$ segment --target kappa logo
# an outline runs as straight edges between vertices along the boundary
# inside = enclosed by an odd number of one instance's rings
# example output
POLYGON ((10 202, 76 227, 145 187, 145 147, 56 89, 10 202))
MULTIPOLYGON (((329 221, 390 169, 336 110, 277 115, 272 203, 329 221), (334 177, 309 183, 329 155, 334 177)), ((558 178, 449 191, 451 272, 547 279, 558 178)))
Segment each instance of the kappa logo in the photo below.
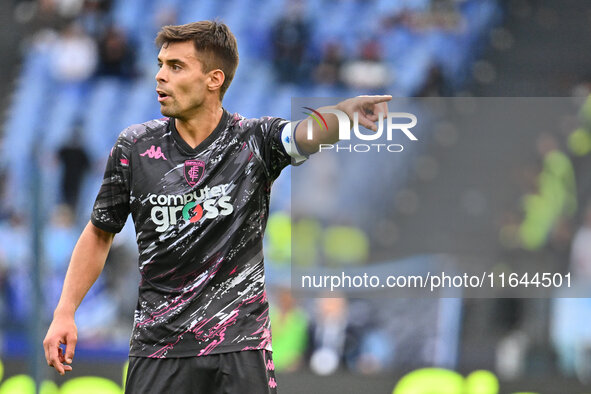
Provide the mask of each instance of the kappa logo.
POLYGON ((191 187, 197 185, 203 176, 205 171, 205 163, 200 160, 186 160, 184 164, 184 175, 186 180, 191 187))
POLYGON ((273 361, 269 359, 266 364, 266 366, 267 370, 273 370, 275 369, 273 361))
POLYGON ((268 384, 271 389, 272 387, 272 389, 277 387, 277 383, 276 380, 272 377, 270 377, 268 384))
POLYGON ((139 155, 143 157, 147 155, 150 159, 162 159, 167 160, 167 159, 162 152, 161 147, 156 147, 153 145, 142 154, 139 155))

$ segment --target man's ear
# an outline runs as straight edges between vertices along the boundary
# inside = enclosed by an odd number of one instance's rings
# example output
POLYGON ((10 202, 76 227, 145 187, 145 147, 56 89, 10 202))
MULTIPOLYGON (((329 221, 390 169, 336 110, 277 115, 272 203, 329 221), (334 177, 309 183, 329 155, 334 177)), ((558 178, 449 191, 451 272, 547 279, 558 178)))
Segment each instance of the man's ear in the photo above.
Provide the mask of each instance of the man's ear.
POLYGON ((219 90, 224 82, 225 80, 225 75, 222 70, 218 69, 216 69, 209 72, 209 79, 207 85, 208 89, 213 91, 214 90, 219 90))

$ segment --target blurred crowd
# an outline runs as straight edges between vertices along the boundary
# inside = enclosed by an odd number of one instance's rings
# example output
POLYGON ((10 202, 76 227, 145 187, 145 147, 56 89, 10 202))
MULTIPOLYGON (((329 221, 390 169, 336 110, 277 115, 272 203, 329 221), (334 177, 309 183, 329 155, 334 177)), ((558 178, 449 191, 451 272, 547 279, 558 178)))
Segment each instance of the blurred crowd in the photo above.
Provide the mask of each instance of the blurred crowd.
MULTIPOLYGON (((0 175, 0 333, 23 333, 31 314, 32 227, 41 230, 42 247, 43 321, 48 322, 58 298, 72 248, 89 216, 110 147, 123 127, 159 117, 154 80, 157 50, 152 42, 160 26, 220 16, 237 35, 242 64, 223 104, 231 112, 240 112, 247 116, 273 115, 289 118, 291 96, 321 96, 344 97, 362 93, 388 93, 403 97, 454 95, 470 80, 471 66, 486 46, 488 30, 500 22, 501 10, 495 0, 323 0, 319 1, 235 0, 223 5, 213 0, 186 1, 170 0, 23 0, 15 3, 15 18, 31 31, 24 41, 20 75, 2 135, 0 175), (31 217, 35 186, 41 193, 41 219, 31 217)), ((289 216, 290 174, 287 170, 275 184, 266 242, 276 366, 289 371, 307 365, 318 374, 329 374, 342 367, 367 374, 404 366, 438 365, 453 367, 453 361, 441 361, 436 351, 441 327, 432 324, 442 312, 440 301, 389 301, 386 310, 379 300, 372 302, 341 297, 299 302, 293 298, 284 279, 289 270, 291 221, 289 216), (390 315, 405 312, 409 318, 392 321, 390 315)), ((135 237, 129 224, 116 238, 105 269, 77 314, 80 341, 126 350, 135 305, 137 276, 135 237)), ((360 224, 340 221, 342 225, 332 226, 303 219, 296 224, 308 234, 318 233, 323 242, 316 252, 300 251, 311 266, 319 261, 357 265, 370 264, 368 238, 360 224)), ((4 352, 12 356, 11 344, 4 343, 4 352)), ((319 178, 331 176, 329 167, 319 178)), ((451 315, 459 321, 459 311, 451 315)))
MULTIPOLYGON (((587 384, 591 383, 591 333, 585 322, 591 318, 591 250, 589 246, 591 230, 591 184, 588 178, 591 148, 591 85, 587 82, 582 82, 573 89, 573 101, 579 108, 577 115, 564 121, 560 129, 550 133, 541 133, 536 141, 537 158, 523 170, 521 178, 524 189, 520 210, 500 229, 500 241, 508 253, 517 253, 524 250, 534 256, 551 256, 557 272, 570 273, 573 282, 570 287, 558 292, 549 304, 548 318, 550 323, 549 340, 554 350, 558 367, 564 374, 577 376, 579 380, 587 384)), ((515 369, 508 372, 508 376, 522 372, 525 365, 525 355, 540 343, 524 331, 526 314, 523 302, 515 301, 517 314, 512 319, 515 324, 501 343, 500 352, 505 355, 513 352, 515 369)))
POLYGON ((115 24, 109 14, 112 6, 112 0, 94 0, 64 1, 45 0, 41 1, 19 1, 15 14, 35 30, 34 40, 45 41, 50 48, 50 72, 56 81, 73 84, 86 82, 93 77, 111 76, 121 78, 133 78, 137 76, 134 44, 126 32, 115 24))

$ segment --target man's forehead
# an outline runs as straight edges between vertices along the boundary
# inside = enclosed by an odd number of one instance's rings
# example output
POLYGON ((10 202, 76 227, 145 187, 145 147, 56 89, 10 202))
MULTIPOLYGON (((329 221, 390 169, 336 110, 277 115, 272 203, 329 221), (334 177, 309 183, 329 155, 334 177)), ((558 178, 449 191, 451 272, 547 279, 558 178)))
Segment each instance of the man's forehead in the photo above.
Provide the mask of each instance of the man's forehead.
POLYGON ((196 50, 192 41, 184 41, 182 42, 172 42, 163 44, 158 55, 158 59, 164 60, 173 58, 183 60, 198 60, 196 50))

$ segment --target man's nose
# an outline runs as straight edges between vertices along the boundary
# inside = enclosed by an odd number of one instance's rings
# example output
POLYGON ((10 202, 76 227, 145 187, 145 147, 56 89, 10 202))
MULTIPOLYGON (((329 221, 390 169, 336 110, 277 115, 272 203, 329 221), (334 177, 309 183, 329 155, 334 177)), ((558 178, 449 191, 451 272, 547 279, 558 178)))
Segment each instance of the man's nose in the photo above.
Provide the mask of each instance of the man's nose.
POLYGON ((165 81, 166 79, 166 75, 165 68, 163 65, 159 70, 155 76, 156 81, 160 82, 161 81, 165 81))

